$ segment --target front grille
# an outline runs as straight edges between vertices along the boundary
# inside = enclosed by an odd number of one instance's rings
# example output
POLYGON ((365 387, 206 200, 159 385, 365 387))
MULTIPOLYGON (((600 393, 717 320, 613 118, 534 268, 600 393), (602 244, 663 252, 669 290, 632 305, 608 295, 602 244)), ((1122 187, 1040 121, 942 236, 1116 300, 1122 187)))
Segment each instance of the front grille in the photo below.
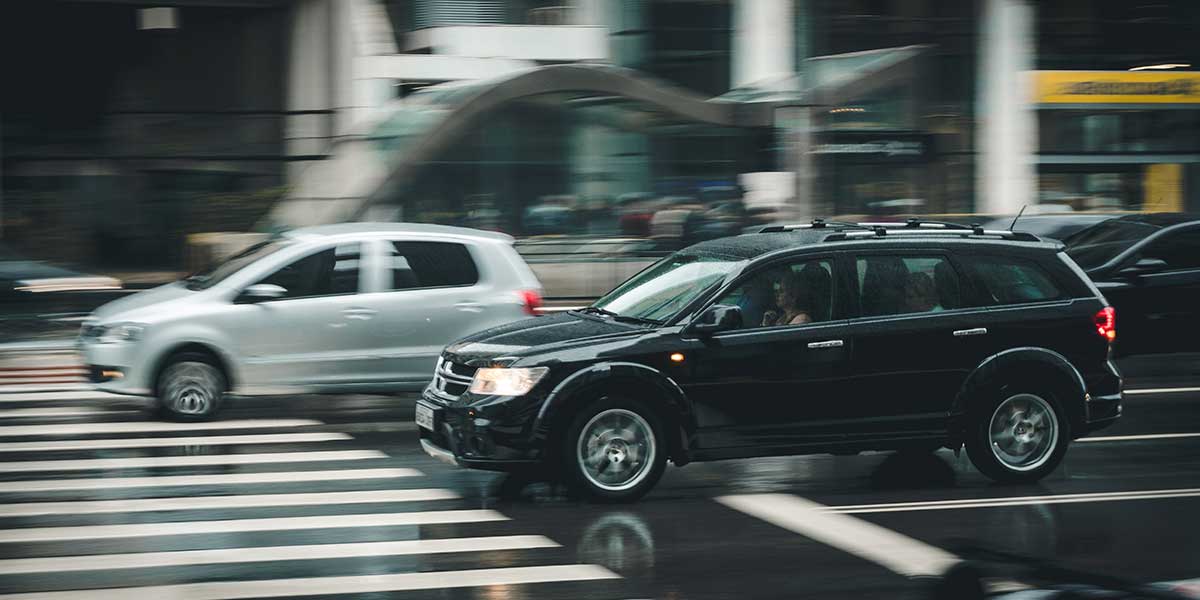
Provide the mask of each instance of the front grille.
POLYGON ((443 359, 439 359, 434 378, 434 387, 440 395, 455 400, 467 391, 472 381, 477 368, 454 363, 443 359))

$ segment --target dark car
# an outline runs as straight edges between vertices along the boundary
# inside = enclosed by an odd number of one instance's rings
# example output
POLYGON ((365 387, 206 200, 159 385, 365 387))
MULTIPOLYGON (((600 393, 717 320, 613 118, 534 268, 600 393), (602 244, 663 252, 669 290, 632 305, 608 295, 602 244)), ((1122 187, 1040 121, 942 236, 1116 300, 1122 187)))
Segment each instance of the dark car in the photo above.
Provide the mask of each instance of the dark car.
POLYGON ((663 473, 664 464, 771 455, 965 447, 976 467, 999 481, 1035 481, 1060 462, 1071 440, 1113 422, 1121 412, 1122 379, 1108 357, 1115 325, 1111 307, 1057 243, 1045 243, 1032 235, 916 221, 891 227, 816 223, 812 226, 770 227, 764 232, 704 242, 672 254, 629 280, 584 310, 518 322, 477 333, 446 348, 416 410, 422 445, 430 455, 467 467, 498 470, 549 469, 601 500, 631 500, 646 492, 663 473))
POLYGON ((1044 239, 1063 240, 1077 232, 1115 217, 1113 214, 1099 213, 1062 213, 1060 214, 1023 215, 1018 218, 1013 216, 997 218, 983 224, 985 229, 1007 229, 1011 227, 1014 231, 1030 233, 1044 239))
POLYGON ((1115 347, 1117 356, 1185 352, 1200 352, 1200 216, 1175 213, 1130 215, 1106 221, 1066 238, 1067 252, 1091 278, 1116 309, 1122 320, 1121 337, 1115 347))

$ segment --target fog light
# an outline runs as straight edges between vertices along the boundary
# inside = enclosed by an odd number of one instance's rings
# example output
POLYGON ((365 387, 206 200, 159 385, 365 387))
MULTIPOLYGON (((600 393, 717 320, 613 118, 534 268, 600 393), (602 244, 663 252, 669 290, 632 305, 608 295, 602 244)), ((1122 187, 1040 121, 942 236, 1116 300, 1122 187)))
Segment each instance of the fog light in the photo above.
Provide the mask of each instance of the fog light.
POLYGON ((105 370, 101 372, 102 377, 106 379, 122 379, 124 375, 122 371, 118 370, 105 370))

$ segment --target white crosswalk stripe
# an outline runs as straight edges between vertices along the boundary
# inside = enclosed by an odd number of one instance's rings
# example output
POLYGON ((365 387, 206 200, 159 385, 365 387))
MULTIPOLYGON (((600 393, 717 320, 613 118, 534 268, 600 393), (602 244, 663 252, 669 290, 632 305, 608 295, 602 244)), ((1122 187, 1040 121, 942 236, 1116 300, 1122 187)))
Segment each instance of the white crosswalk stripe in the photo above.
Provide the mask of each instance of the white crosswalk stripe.
POLYGON ((121 469, 229 465, 348 461, 388 458, 386 454, 373 450, 347 450, 341 451, 288 452, 282 453, 205 455, 199 456, 172 456, 125 458, 0 462, 0 473, 47 471, 54 472, 104 469, 109 470, 121 469))
POLYGON ((420 476, 422 472, 409 468, 380 468, 375 469, 327 470, 253 473, 243 473, 149 477, 108 477, 80 479, 10 481, 0 483, 0 492, 43 492, 77 490, 106 490, 126 488, 166 487, 213 485, 238 485, 355 480, 360 479, 377 479, 420 476))
POLYGON ((343 505, 354 504, 408 502, 456 499, 458 495, 447 490, 433 489, 411 489, 338 492, 218 496, 183 497, 63 502, 41 502, 0 504, 0 517, 23 517, 47 515, 68 515, 187 510, 202 510, 262 507, 343 505))
POLYGON ((186 423, 153 421, 137 422, 113 422, 68 424, 6 426, 0 430, 0 437, 35 436, 62 436, 121 433, 175 432, 182 431, 217 431, 235 429, 263 429, 318 426, 324 423, 309 419, 247 419, 237 420, 186 423))
POLYGON ((329 425, 313 418, 268 418, 189 423, 103 418, 133 411, 110 410, 85 402, 112 400, 111 395, 67 390, 0 395, 0 402, 39 402, 33 408, 17 405, 0 409, 0 419, 23 419, 0 429, 0 475, 0 526, 0 571, 7 598, 94 599, 142 597, 205 599, 331 595, 350 597, 372 593, 620 579, 617 574, 599 565, 575 564, 574 552, 550 559, 560 544, 543 536, 505 530, 509 517, 495 510, 463 505, 463 498, 452 490, 395 484, 425 475, 379 450, 364 448, 355 435, 411 431, 412 420, 329 425), (195 454, 195 449, 270 445, 268 452, 195 454), (263 579, 245 580, 246 564, 274 562, 263 579), (219 467, 216 473, 181 474, 177 469, 219 467), (100 423, 54 422, 71 417, 99 418, 100 423), (292 470, 241 473, 243 466, 284 469, 292 470), (463 565, 464 558, 478 555, 478 569, 463 565), (433 556, 455 554, 440 564, 433 556), (464 537, 462 528, 483 533, 464 537))
POLYGON ((319 529, 402 526, 459 523, 471 523, 508 520, 501 513, 486 509, 465 509, 463 510, 425 511, 297 517, 285 517, 156 523, 141 523, 110 525, 21 528, 0 531, 0 543, 23 543, 130 538, 180 535, 213 534, 319 529))
POLYGON ((61 407, 45 408, 41 407, 31 408, 0 409, 0 419, 25 418, 36 418, 98 416, 125 414, 131 414, 137 412, 132 410, 107 410, 90 407, 83 406, 79 407, 61 407))
POLYGON ((278 444, 287 444, 352 440, 352 436, 338 432, 309 432, 304 433, 269 434, 253 435, 201 436, 145 438, 97 439, 17 442, 0 442, 0 452, 81 451, 85 450, 199 446, 278 444))
POLYGON ((460 552, 476 552, 558 547, 558 544, 547 538, 535 535, 504 536, 332 544, 319 544, 271 547, 254 547, 164 552, 144 552, 87 556, 86 561, 77 556, 0 560, 0 575, 43 572, 88 571, 213 564, 223 564, 360 557, 390 556, 460 552))
POLYGON ((209 582, 163 586, 23 594, 3 596, 11 600, 126 600, 132 597, 159 598, 185 598, 189 600, 229 600, 249 598, 308 596, 332 594, 359 594, 471 587, 513 585, 517 584, 615 579, 620 577, 599 565, 559 565, 371 575, 267 580, 209 582))
POLYGON ((137 401, 137 397, 126 396, 96 391, 70 390, 58 391, 37 391, 13 392, 6 390, 0 390, 0 403, 35 402, 40 402, 92 400, 118 400, 137 401))

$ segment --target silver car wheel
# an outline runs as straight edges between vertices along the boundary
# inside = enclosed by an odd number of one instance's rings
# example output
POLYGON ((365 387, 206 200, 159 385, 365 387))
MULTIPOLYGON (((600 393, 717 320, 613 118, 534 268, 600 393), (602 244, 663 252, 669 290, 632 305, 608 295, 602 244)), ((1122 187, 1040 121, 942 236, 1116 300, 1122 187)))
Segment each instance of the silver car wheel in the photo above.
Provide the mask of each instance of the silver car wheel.
POLYGON ((643 417, 632 411, 614 408, 605 410, 592 417, 581 430, 577 445, 577 461, 583 475, 592 485, 607 491, 623 491, 634 487, 649 475, 656 459, 657 447, 653 429, 643 417))
POLYGON ((210 364, 194 361, 181 361, 169 366, 163 376, 162 401, 169 410, 178 414, 195 416, 208 414, 214 410, 223 392, 223 378, 219 370, 210 364))
POLYGON ((1054 410, 1046 400, 1034 394, 1023 393, 1012 396, 1000 403, 992 415, 989 428, 991 450, 996 459, 1007 468, 1019 472, 1030 471, 1038 468, 1050 458, 1057 446, 1059 434, 1059 423, 1054 410))

